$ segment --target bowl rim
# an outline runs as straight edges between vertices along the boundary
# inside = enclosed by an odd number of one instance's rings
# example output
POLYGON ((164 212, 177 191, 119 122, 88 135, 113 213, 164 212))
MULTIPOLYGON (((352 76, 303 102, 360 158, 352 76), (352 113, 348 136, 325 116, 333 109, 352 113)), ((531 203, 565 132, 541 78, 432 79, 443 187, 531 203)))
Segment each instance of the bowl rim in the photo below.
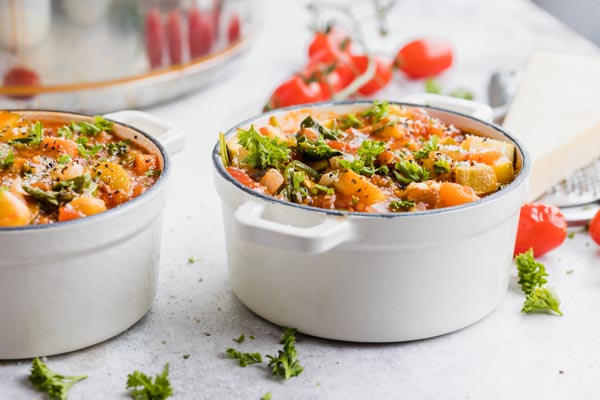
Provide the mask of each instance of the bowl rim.
MULTIPOLYGON (((220 176, 237 188, 250 195, 265 201, 317 213, 334 216, 376 218, 401 218, 424 217, 442 214, 458 212, 467 209, 481 206, 513 193, 521 186, 526 183, 531 171, 531 160, 528 152, 521 141, 496 124, 456 111, 434 106, 398 101, 387 100, 389 104, 435 110, 453 114, 473 120, 494 130, 503 135, 513 143, 521 153, 522 159, 521 169, 515 179, 506 186, 492 194, 475 201, 461 205, 430 210, 400 213, 369 213, 326 209, 294 203, 263 194, 245 186, 236 180, 227 172, 222 163, 219 152, 219 141, 214 147, 212 153, 213 165, 220 176)), ((236 133, 239 128, 250 124, 259 119, 300 109, 327 109, 327 107, 333 107, 349 105, 369 105, 378 99, 371 100, 353 100, 329 101, 291 106, 268 111, 247 119, 230 128, 225 134, 226 138, 236 133)))
MULTIPOLYGON (((108 216, 128 211, 132 207, 154 194, 160 187, 164 185, 170 174, 171 166, 171 162, 169 154, 159 140, 139 129, 131 125, 106 118, 115 124, 132 130, 140 134, 150 141, 159 151, 163 159, 163 168, 161 174, 153 185, 143 193, 136 197, 125 202, 120 205, 97 214, 67 221, 44 224, 28 225, 12 227, 0 227, 0 234, 7 232, 17 232, 59 229, 88 223, 92 223, 108 216)), ((94 114, 57 110, 35 109, 5 109, 5 111, 20 113, 44 113, 69 115, 79 117, 94 118, 94 114)))

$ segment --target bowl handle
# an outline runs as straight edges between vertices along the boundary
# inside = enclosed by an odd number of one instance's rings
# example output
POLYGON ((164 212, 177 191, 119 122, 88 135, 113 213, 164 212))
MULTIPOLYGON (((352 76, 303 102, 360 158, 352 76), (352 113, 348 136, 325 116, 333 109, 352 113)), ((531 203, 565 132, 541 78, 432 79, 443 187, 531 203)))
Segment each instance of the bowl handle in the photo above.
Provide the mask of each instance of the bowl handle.
POLYGON ((458 112, 477 118, 484 121, 489 122, 493 120, 493 111, 491 107, 474 101, 436 94, 426 93, 418 93, 403 97, 401 101, 405 102, 436 107, 458 112))
POLYGON ((125 110, 103 115, 105 118, 129 125, 144 132, 158 140, 166 149, 170 155, 178 153, 184 149, 185 145, 185 130, 145 112, 130 110, 125 110))
POLYGON ((350 240, 353 236, 350 221, 343 217, 323 216, 322 221, 316 225, 309 227, 298 227, 280 223, 264 218, 264 214, 268 205, 249 200, 238 208, 234 214, 234 231, 241 239, 278 249, 314 254, 322 253, 350 240))

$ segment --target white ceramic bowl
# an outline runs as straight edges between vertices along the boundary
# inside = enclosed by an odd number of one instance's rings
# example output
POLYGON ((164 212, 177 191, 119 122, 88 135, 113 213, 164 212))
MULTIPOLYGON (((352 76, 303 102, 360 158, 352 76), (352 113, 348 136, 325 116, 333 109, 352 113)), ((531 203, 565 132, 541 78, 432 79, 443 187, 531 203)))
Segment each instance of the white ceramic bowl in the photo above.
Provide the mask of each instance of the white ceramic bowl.
MULTIPOLYGON (((15 359, 58 354, 83 348, 107 339, 129 328, 149 310, 155 294, 158 274, 161 228, 161 217, 166 198, 166 190, 170 174, 170 160, 167 150, 172 153, 180 151, 185 143, 183 131, 148 114, 135 111, 123 111, 104 116, 121 123, 114 123, 114 134, 138 144, 151 153, 158 155, 163 172, 155 184, 148 191, 118 207, 96 215, 72 221, 52 224, 0 229, 0 359, 15 359)), ((53 120, 67 123, 71 121, 92 120, 90 116, 62 112, 18 111, 24 116, 33 119, 53 120)))
MULTIPOLYGON (((470 204, 423 212, 388 214, 371 214, 336 212, 284 202, 258 193, 240 184, 227 173, 221 162, 217 145, 213 153, 215 183, 223 204, 223 213, 231 286, 237 297, 252 311, 276 324, 294 327, 307 334, 332 339, 365 342, 387 342, 420 339, 447 333, 474 323, 494 310, 507 291, 520 208, 527 194, 530 160, 521 143, 499 127, 465 114, 427 106, 429 114, 466 131, 497 139, 509 141, 516 145, 518 174, 513 182, 498 192, 470 204)), ((369 106, 370 102, 357 102, 314 104, 313 109, 338 113, 357 112, 369 106)), ((264 114, 244 122, 228 131, 227 137, 234 135, 238 127, 266 124, 270 116, 278 116, 303 107, 294 107, 264 114)), ((441 102, 486 117, 490 108, 482 108, 471 102, 441 102)))

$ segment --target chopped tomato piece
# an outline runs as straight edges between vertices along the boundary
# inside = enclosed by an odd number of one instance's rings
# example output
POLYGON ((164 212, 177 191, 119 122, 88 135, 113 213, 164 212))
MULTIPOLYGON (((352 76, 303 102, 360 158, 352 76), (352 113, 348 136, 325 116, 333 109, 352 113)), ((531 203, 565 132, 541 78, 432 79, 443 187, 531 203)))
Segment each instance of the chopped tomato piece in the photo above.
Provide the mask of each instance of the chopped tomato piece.
POLYGON ((134 163, 134 167, 137 173, 142 174, 147 173, 150 169, 156 171, 157 169, 158 160, 156 155, 138 153, 135 157, 134 163))
POLYGON ((349 154, 356 154, 359 147, 359 146, 350 143, 339 141, 330 140, 326 140, 327 144, 332 148, 343 152, 349 154))
POLYGON ((85 214, 81 213, 82 212, 76 210, 69 204, 59 208, 59 212, 58 221, 61 222, 77 219, 84 217, 85 217, 85 214))
POLYGON ((254 189, 262 187, 260 184, 251 179, 249 175, 244 171, 240 169, 233 167, 228 167, 226 169, 232 177, 242 184, 250 188, 254 189))

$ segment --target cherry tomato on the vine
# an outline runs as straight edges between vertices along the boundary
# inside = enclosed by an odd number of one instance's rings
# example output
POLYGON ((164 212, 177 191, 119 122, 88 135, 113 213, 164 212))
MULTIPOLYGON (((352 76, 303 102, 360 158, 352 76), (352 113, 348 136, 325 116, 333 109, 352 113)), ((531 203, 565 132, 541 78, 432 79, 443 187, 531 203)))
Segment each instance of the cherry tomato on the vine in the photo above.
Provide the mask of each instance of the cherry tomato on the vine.
POLYGON ((567 223, 563 215, 558 208, 554 206, 535 203, 523 205, 520 212, 520 217, 514 253, 516 255, 524 252, 532 248, 535 256, 538 257, 552 250, 560 245, 567 238, 567 223))
POLYGON ((589 231, 590 235, 594 241, 595 242, 599 245, 600 245, 600 210, 599 210, 591 221, 589 227, 589 231))
POLYGON ((190 55, 191 59, 208 54, 212 48, 214 40, 214 31, 213 22, 209 14, 203 14, 198 8, 192 8, 188 14, 188 39, 190 51, 190 55))
POLYGON ((406 74, 410 78, 425 78, 434 76, 439 74, 451 66, 453 61, 453 51, 451 42, 441 39, 419 39, 410 42, 405 45, 398 51, 395 61, 395 66, 406 74))
POLYGON ((275 109, 289 106, 323 101, 328 99, 322 85, 317 82, 307 82, 299 76, 295 75, 280 85, 273 93, 264 109, 267 110, 275 109))
POLYGON ((306 83, 317 82, 322 88, 324 100, 330 99, 338 92, 346 86, 348 83, 343 81, 336 69, 336 64, 314 63, 310 64, 302 71, 301 76, 306 83))
POLYGON ((317 61, 327 63, 337 62, 343 54, 350 54, 351 40, 348 34, 342 30, 334 27, 324 32, 317 32, 308 49, 309 59, 313 62, 317 61))
MULTIPOLYGON (((378 58, 375 59, 376 65, 376 69, 374 77, 364 85, 359 88, 358 92, 365 96, 373 94, 389 84, 392 78, 392 68, 390 63, 378 58)), ((359 55, 355 56, 352 56, 352 60, 359 74, 364 73, 368 67, 368 57, 364 55, 359 55)))
MULTIPOLYGON (((3 85, 8 87, 13 86, 39 86, 41 82, 40 76, 34 71, 28 68, 21 66, 15 66, 7 70, 3 78, 3 85)), ((29 99, 33 97, 33 95, 26 95, 9 95, 8 97, 19 99, 29 99)))

